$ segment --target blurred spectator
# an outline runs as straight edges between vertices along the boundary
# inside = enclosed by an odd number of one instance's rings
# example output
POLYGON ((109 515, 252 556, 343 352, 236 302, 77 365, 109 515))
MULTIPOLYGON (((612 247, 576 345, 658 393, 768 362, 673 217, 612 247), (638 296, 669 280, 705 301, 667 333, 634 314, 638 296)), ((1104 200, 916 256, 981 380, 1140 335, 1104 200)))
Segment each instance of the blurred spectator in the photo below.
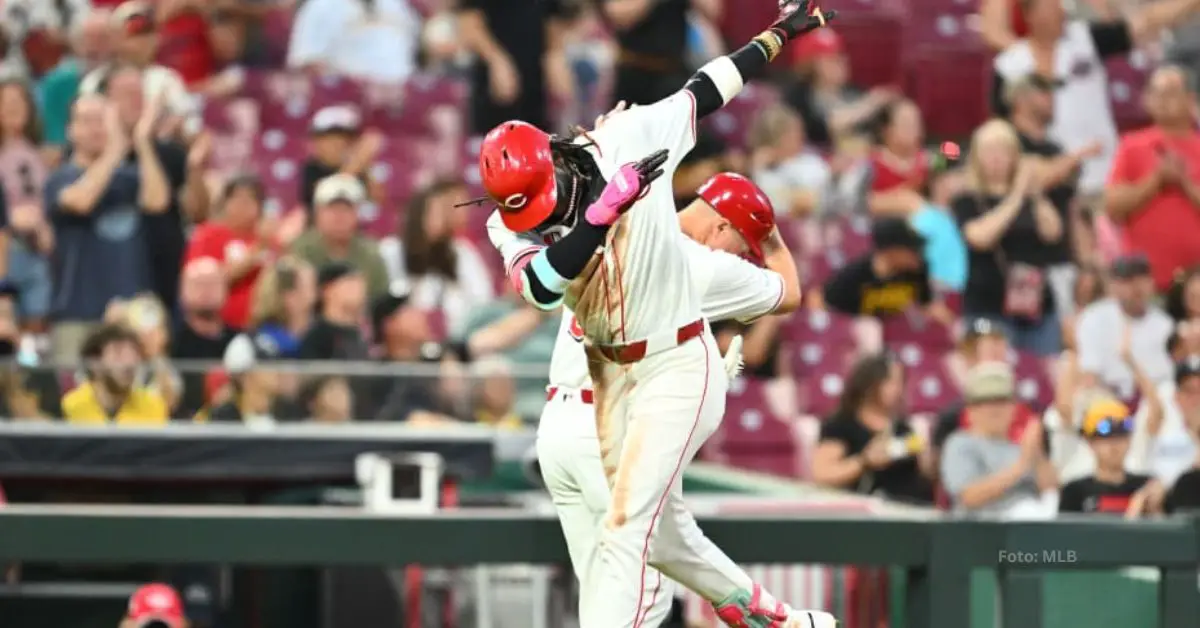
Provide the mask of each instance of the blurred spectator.
POLYGON ((969 250, 968 282, 962 299, 965 316, 990 318, 1007 330, 1014 347, 1044 356, 1052 355, 1062 349, 1061 328, 1045 274, 1047 260, 1041 253, 1045 244, 1060 241, 1064 227, 1058 213, 1038 188, 1030 164, 1021 161, 1019 139, 1010 124, 994 119, 977 129, 973 137, 967 169, 968 189, 953 201, 953 212, 963 231, 969 250))
MULTIPOLYGON (((193 114, 193 102, 179 74, 174 70, 155 63, 159 41, 158 33, 151 6, 142 0, 128 0, 119 5, 113 12, 110 19, 110 26, 116 62, 131 65, 142 70, 141 78, 145 102, 161 101, 164 111, 169 118, 164 124, 177 127, 182 120, 193 114)), ((110 63, 95 69, 84 76, 79 86, 79 94, 103 93, 109 80, 108 76, 114 65, 110 63)))
POLYGON ((264 265, 269 265, 273 252, 277 224, 263 219, 263 204, 265 192, 260 180, 252 174, 232 177, 226 184, 222 196, 220 215, 202 224, 193 232, 185 257, 188 262, 210 257, 218 263, 224 280, 228 285, 228 297, 220 314, 226 325, 238 329, 245 329, 249 323, 252 293, 256 282, 264 265))
POLYGON ((1173 379, 1157 385, 1157 394, 1147 396, 1156 402, 1154 408, 1149 407, 1144 398, 1134 425, 1131 452, 1126 467, 1148 475, 1170 486, 1183 473, 1193 466, 1200 452, 1196 440, 1200 432, 1200 356, 1190 355, 1175 363, 1173 379))
POLYGON ((78 94, 83 77, 110 62, 112 45, 111 13, 106 10, 94 9, 79 19, 78 25, 71 33, 71 55, 45 76, 39 83, 39 90, 44 128, 44 141, 61 155, 67 144, 67 129, 70 116, 71 106, 78 94))
POLYGON ((1189 268, 1200 263, 1200 185, 1193 178, 1200 167, 1200 133, 1195 126, 1196 104, 1193 87, 1183 69, 1168 66, 1157 70, 1152 76, 1144 93, 1145 106, 1153 121, 1153 126, 1123 136, 1114 159, 1106 196, 1106 209, 1110 217, 1124 225, 1130 248, 1147 254, 1157 289, 1167 291, 1177 270, 1189 268))
POLYGON ((1081 164, 1088 159, 1099 156, 1103 148, 1099 142, 1093 142, 1068 153, 1050 137, 1050 125, 1054 117, 1054 85, 1035 73, 1007 83, 1005 96, 1009 109, 1008 119, 1018 134, 1025 160, 1031 163, 1039 187, 1059 214, 1063 227, 1063 236, 1055 242, 1046 243, 1042 251, 1047 268, 1047 277, 1059 316, 1066 317, 1075 313, 1072 289, 1075 282, 1075 268, 1072 262, 1077 251, 1080 259, 1090 259, 1091 245, 1086 239, 1087 233, 1081 210, 1075 200, 1081 164))
POLYGON ((1077 334, 1078 320, 1085 308, 1107 296, 1107 288, 1103 273, 1095 265, 1086 264, 1080 266, 1075 274, 1075 279, 1072 289, 1072 314, 1063 317, 1062 325, 1064 346, 1074 350, 1077 346, 1078 338, 1077 334))
POLYGON ((162 583, 151 583, 138 588, 130 598, 126 614, 118 628, 188 628, 189 624, 185 615, 183 602, 179 594, 170 586, 162 583))
POLYGON ((916 308, 934 310, 934 301, 928 273, 922 259, 924 240, 904 218, 883 218, 875 221, 872 227, 872 252, 848 263, 840 269, 826 282, 823 292, 824 303, 833 310, 855 316, 886 316, 902 314, 916 308))
POLYGON ((902 365, 888 354, 864 357, 850 370, 837 410, 822 425, 818 444, 812 464, 812 480, 818 484, 865 494, 878 494, 890 499, 929 504, 933 499, 929 451, 924 441, 901 416, 904 386, 902 365))
POLYGON ((466 191, 462 182, 449 180, 437 183, 417 193, 410 202, 404 216, 403 231, 380 242, 379 250, 392 283, 401 282, 408 285, 414 306, 428 310, 440 310, 445 316, 447 325, 451 330, 464 326, 470 311, 491 301, 495 298, 492 278, 480 253, 469 240, 455 236, 450 221, 455 213, 453 206, 466 200, 466 191))
POLYGON ((122 303, 112 311, 117 312, 117 318, 104 322, 124 325, 136 334, 141 346, 144 365, 139 374, 139 385, 155 392, 166 402, 169 410, 174 411, 181 396, 182 380, 174 366, 168 361, 170 340, 168 313, 162 303, 154 295, 144 294, 122 303))
POLYGON ((233 393, 233 399, 212 409, 207 420, 221 424, 225 422, 242 423, 252 426, 268 426, 276 423, 278 406, 278 373, 266 367, 279 357, 272 342, 261 335, 238 334, 228 345, 223 360, 224 369, 229 375, 233 393))
POLYGON ((974 366, 968 375, 964 393, 969 427, 950 436, 943 449, 940 477, 956 511, 980 514, 985 513, 1014 516, 1037 514, 1048 515, 1048 509, 1041 499, 1042 493, 1058 488, 1055 472, 1046 455, 1040 423, 1031 422, 1016 444, 1009 437, 1010 425, 1016 413, 1014 376, 1011 367, 1002 362, 988 362, 974 366))
POLYGON ((1173 280, 1171 287, 1165 296, 1164 305, 1167 314, 1177 322, 1191 321, 1200 319, 1200 266, 1195 266, 1183 272, 1177 272, 1173 280))
POLYGON ((344 377, 317 377, 303 386, 301 393, 302 404, 308 411, 308 416, 312 422, 333 424, 350 422, 352 418, 353 402, 353 394, 350 386, 344 377))
MULTIPOLYGON (((172 334, 169 354, 172 359, 215 361, 223 358, 226 348, 238 331, 230 327, 223 321, 221 314, 226 298, 226 286, 218 262, 210 258, 201 257, 189 262, 183 268, 180 295, 180 316, 172 334)), ((190 368, 183 373, 183 392, 175 416, 191 416, 204 405, 204 371, 190 368)))
POLYGON ((140 168, 124 164, 130 143, 117 111, 98 96, 83 96, 74 104, 70 134, 72 150, 69 160, 52 173, 46 185, 46 202, 56 234, 55 277, 52 307, 57 319, 52 331, 55 359, 63 363, 77 359, 84 338, 101 318, 109 301, 118 297, 130 297, 153 286, 142 219, 142 210, 163 210, 167 202, 167 185, 146 137, 138 141, 136 152, 140 168))
POLYGON ((612 97, 613 102, 623 101, 629 104, 650 104, 668 96, 679 88, 687 79, 688 69, 685 63, 689 32, 688 16, 689 10, 694 10, 711 21, 720 17, 722 0, 606 0, 598 3, 603 21, 614 33, 617 49, 615 63, 615 81, 612 97))
MULTIPOLYGON (((1093 196, 1102 192, 1117 142, 1117 130, 1111 109, 1105 59, 1130 53, 1135 45, 1152 41, 1163 29, 1176 25, 1200 9, 1192 0, 1165 0, 1144 5, 1126 16, 1094 22, 1066 18, 1063 4, 1058 0, 1029 0, 1024 6, 1024 16, 1029 28, 1027 37, 1017 40, 1009 31, 997 42, 1003 49, 994 62, 997 101, 1002 97, 1006 83, 1035 73, 1055 85, 1053 110, 1070 114, 1054 116, 1049 134, 1068 151, 1078 151, 1098 142, 1103 146, 1099 156, 1084 161, 1079 186, 1082 193, 1093 196)), ((987 16, 989 20, 1006 22, 1003 26, 985 25, 983 31, 1007 31, 1010 17, 993 14, 987 16)), ((1003 102, 997 102, 998 111, 1004 112, 1003 102)))
POLYGON ((0 83, 0 181, 4 193, 0 201, 0 226, 7 227, 0 237, 0 246, 7 248, 6 254, 0 254, 0 267, 5 269, 4 275, 17 287, 19 312, 23 326, 38 332, 45 332, 52 288, 49 261, 54 245, 54 235, 45 212, 43 191, 47 180, 47 169, 38 148, 41 138, 41 128, 31 93, 25 85, 15 82, 0 83))
POLYGON ((299 348, 298 358, 306 360, 366 360, 369 355, 368 345, 361 332, 361 327, 366 315, 367 286, 363 275, 351 265, 339 262, 332 262, 320 267, 318 274, 319 295, 318 306, 318 318, 306 334, 299 348))
MULTIPOLYGON (((227 35, 231 38, 229 55, 225 60, 256 67, 262 66, 269 61, 265 56, 269 46, 264 31, 264 22, 274 13, 290 12, 295 5, 290 0, 216 0, 211 20, 215 28, 227 29, 227 35)), ((220 46, 216 45, 220 56, 220 46)))
POLYGON ((346 104, 321 108, 313 117, 310 123, 309 155, 305 162, 300 183, 301 201, 311 221, 316 188, 321 181, 338 173, 348 174, 359 179, 372 200, 378 204, 382 199, 378 185, 372 181, 368 172, 382 148, 383 136, 375 131, 362 132, 360 115, 356 109, 346 104))
POLYGON ((1173 368, 1165 345, 1174 327, 1173 321, 1153 301, 1153 284, 1147 259, 1139 254, 1116 259, 1110 270, 1110 296, 1084 308, 1078 319, 1077 341, 1083 384, 1088 387, 1103 385, 1122 398, 1128 398, 1136 391, 1134 378, 1121 354, 1122 335, 1118 332, 1128 327, 1131 335, 1131 353, 1137 364, 1150 380, 1156 383, 1169 380, 1173 368))
POLYGON ((156 62, 177 72, 188 88, 195 89, 217 71, 217 61, 212 41, 209 36, 208 14, 212 7, 210 0, 160 0, 153 6, 153 16, 156 23, 160 44, 156 52, 156 62))
POLYGON ((832 182, 832 172, 820 154, 806 148, 802 120, 785 106, 776 105, 760 113, 749 132, 749 148, 751 152, 751 178, 769 197, 777 214, 801 217, 818 212, 822 207, 832 182))
POLYGON ((562 101, 572 99, 573 79, 565 56, 563 37, 569 15, 567 3, 562 0, 511 0, 504 2, 481 0, 465 0, 459 3, 459 36, 465 47, 477 57, 471 75, 471 92, 472 98, 471 127, 474 133, 483 134, 505 121, 518 119, 547 130, 550 123, 547 112, 548 94, 562 101))
POLYGON ((251 330, 270 338, 279 350, 281 358, 292 359, 299 357, 301 343, 313 324, 315 306, 317 302, 317 282, 316 271, 307 262, 291 257, 284 257, 263 272, 254 288, 250 322, 251 330))
POLYGON ((728 148, 722 140, 709 132, 702 130, 698 132, 695 145, 690 152, 683 156, 672 180, 672 186, 677 208, 682 208, 696 198, 698 188, 715 175, 723 171, 736 171, 736 168, 730 168, 727 160, 728 148))
POLYGON ((1059 513, 1101 513, 1121 515, 1128 518, 1161 513, 1166 490, 1162 483, 1148 476, 1126 472, 1125 465, 1130 446, 1130 436, 1133 430, 1133 420, 1127 407, 1118 401, 1111 399, 1103 399, 1095 402, 1086 410, 1081 431, 1095 457, 1096 465, 1094 473, 1090 476, 1072 481, 1063 486, 1059 500, 1059 513))
POLYGON ((516 389, 511 370, 511 365, 501 356, 490 356, 472 364, 471 372, 475 388, 473 418, 478 424, 491 426, 503 429, 518 429, 524 426, 521 417, 515 411, 516 389))
POLYGON ((950 210, 952 201, 961 191, 963 186, 963 176, 958 170, 934 169, 929 174, 929 200, 909 218, 913 229, 925 239, 924 260, 935 292, 961 293, 966 285, 968 252, 961 232, 950 210))
MULTIPOLYGON (((435 365, 442 357, 442 351, 432 341, 433 337, 424 313, 409 303, 408 293, 399 285, 397 289, 375 299, 372 305, 372 319, 375 336, 382 349, 380 360, 385 363, 407 365, 435 365)), ((454 420, 442 413, 442 403, 438 400, 437 378, 407 374, 399 377, 380 378, 372 383, 371 396, 375 413, 371 415, 376 421, 404 421, 416 425, 439 425, 454 420)))
MULTIPOLYGON (((1004 330, 989 319, 978 318, 966 321, 965 330, 956 352, 947 357, 953 374, 960 376, 959 387, 964 388, 966 384, 966 377, 977 365, 989 362, 1008 362, 1011 348, 1004 330)), ((950 435, 967 425, 968 419, 963 400, 959 398, 938 414, 932 435, 933 445, 936 451, 940 450, 950 435)), ((1038 419, 1036 414, 1024 404, 1017 403, 1009 434, 1016 443, 1029 421, 1038 419)))
POLYGON ((151 174, 157 179, 162 178, 167 188, 165 201, 144 206, 143 228, 148 247, 154 292, 166 303, 175 303, 178 298, 178 282, 186 245, 185 218, 198 222, 206 217, 209 204, 207 186, 203 177, 203 167, 209 143, 207 136, 198 136, 190 150, 176 141, 159 139, 155 132, 164 117, 162 100, 145 100, 140 86, 142 71, 130 65, 118 65, 110 70, 104 90, 115 107, 124 127, 134 140, 134 150, 128 158, 131 166, 136 161, 143 186, 151 174))
POLYGON ((380 295, 387 290, 388 280, 387 271, 375 242, 359 233, 358 224, 358 209, 366 199, 362 184, 355 178, 347 174, 337 174, 322 180, 317 186, 314 195, 315 215, 314 226, 293 242, 292 253, 319 269, 332 262, 349 265, 366 280, 369 295, 380 295))
POLYGON ((415 70, 421 30, 420 17, 407 0, 307 0, 299 6, 293 23, 287 61, 288 66, 318 74, 333 74, 382 83, 403 83, 415 70))
POLYGON ((865 95, 850 84, 850 67, 842 39, 834 29, 822 28, 800 39, 793 47, 797 80, 784 89, 784 99, 800 116, 804 124, 805 138, 819 146, 835 146, 847 136, 865 132, 866 127, 882 108, 898 98, 897 89, 884 86, 875 88, 865 95))
MULTIPOLYGON (((10 283, 0 283, 0 362, 4 363, 0 368, 0 420, 7 418, 19 420, 45 418, 58 412, 46 413, 41 407, 41 399, 38 391, 31 389, 30 375, 24 369, 17 358, 21 339, 17 316, 17 289, 10 283)), ((58 406, 56 397, 54 406, 58 406)))
POLYGON ((104 325, 88 335, 82 347, 85 380, 62 398, 62 415, 67 422, 78 424, 103 424, 111 422, 120 425, 161 425, 168 421, 169 415, 167 403, 156 391, 138 386, 137 376, 144 363, 144 358, 139 340, 135 333, 122 325, 104 325))
POLYGON ((876 139, 878 146, 871 155, 869 181, 867 197, 867 208, 872 215, 906 217, 921 209, 926 204, 922 195, 930 170, 930 161, 922 146, 924 135, 921 111, 912 101, 896 99, 881 107, 876 122, 876 139))
MULTIPOLYGON (((450 330, 450 338, 464 348, 461 352, 471 359, 498 352, 512 363, 521 367, 540 368, 550 362, 560 324, 560 316, 544 313, 527 304, 513 291, 504 291, 496 300, 472 310, 463 328, 450 330)), ((545 381, 524 376, 517 381, 518 397, 517 406, 520 416, 537 416, 545 402, 545 381)))

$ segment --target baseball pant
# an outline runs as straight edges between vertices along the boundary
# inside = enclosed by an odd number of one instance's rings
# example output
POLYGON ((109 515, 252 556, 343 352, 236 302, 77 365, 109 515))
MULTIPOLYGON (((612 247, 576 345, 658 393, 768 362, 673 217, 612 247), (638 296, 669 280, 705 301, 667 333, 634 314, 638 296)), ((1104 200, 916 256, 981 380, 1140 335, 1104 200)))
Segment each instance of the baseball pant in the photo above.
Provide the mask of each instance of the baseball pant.
MULTIPOLYGON (((702 534, 682 499, 682 471, 719 425, 723 414, 728 381, 718 349, 708 331, 699 338, 629 365, 604 364, 603 385, 598 387, 595 412, 601 467, 610 489, 601 521, 593 524, 592 541, 582 534, 576 545, 592 544, 593 550, 571 550, 587 557, 577 566, 585 592, 581 604, 581 628, 649 628, 665 583, 654 574, 655 569, 707 599, 718 602, 737 590, 749 591, 754 585, 750 577, 702 534)), ((599 500, 597 491, 592 489, 586 499, 599 500)), ((547 452, 552 448, 543 444, 540 451, 547 452)), ((585 473, 595 465, 582 465, 585 473)))

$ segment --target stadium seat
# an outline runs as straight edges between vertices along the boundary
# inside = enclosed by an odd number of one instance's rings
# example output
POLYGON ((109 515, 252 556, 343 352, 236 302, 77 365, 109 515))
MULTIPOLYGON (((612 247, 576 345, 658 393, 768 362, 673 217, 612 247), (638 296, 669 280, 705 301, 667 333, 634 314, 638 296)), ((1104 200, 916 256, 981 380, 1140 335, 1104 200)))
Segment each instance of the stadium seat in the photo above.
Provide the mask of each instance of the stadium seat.
POLYGON ((989 92, 991 88, 990 54, 977 47, 955 47, 937 48, 929 47, 914 52, 909 56, 907 77, 908 93, 921 109, 928 136, 938 138, 968 137, 980 123, 990 116, 989 92))
POLYGON ((915 345, 928 353, 943 354, 952 348, 951 332, 941 323, 919 312, 910 313, 881 317, 884 343, 889 346, 915 345))
POLYGON ((1017 385, 1017 392, 1019 399, 1035 410, 1041 411, 1048 407, 1053 400, 1054 392, 1054 385, 1043 361, 1039 356, 1026 352, 1017 352, 1014 364, 1014 368, 1017 385))
POLYGON ((773 413, 763 383, 752 378, 742 377, 731 382, 726 404, 726 412, 716 442, 716 454, 718 458, 738 468, 793 477, 799 473, 799 448, 790 423, 773 413))
POLYGON ((844 378, 845 368, 816 369, 809 374, 798 378, 798 388, 799 406, 803 412, 825 417, 832 413, 836 406, 844 387, 844 378))
MULTIPOLYGON (((903 41, 904 21, 900 14, 877 9, 870 13, 858 12, 851 8, 844 10, 840 7, 825 7, 840 10, 836 23, 836 29, 843 39, 855 84, 868 87, 883 85, 899 85, 903 77, 902 61, 904 57, 903 41)), ((850 1, 835 4, 853 5, 859 2, 850 1)))
POLYGON ((1109 96, 1113 115, 1120 131, 1128 131, 1143 127, 1148 123, 1149 119, 1144 109, 1140 95, 1147 81, 1153 66, 1143 51, 1135 51, 1126 57, 1110 59, 1105 63, 1109 81, 1109 96))
POLYGON ((928 360, 906 369, 905 378, 906 396, 909 413, 936 413, 953 403, 959 392, 957 387, 940 360, 928 360))
POLYGON ((801 342, 805 341, 838 344, 847 344, 853 341, 853 332, 852 319, 844 315, 823 310, 808 310, 798 312, 789 318, 782 327, 781 334, 783 340, 801 342))

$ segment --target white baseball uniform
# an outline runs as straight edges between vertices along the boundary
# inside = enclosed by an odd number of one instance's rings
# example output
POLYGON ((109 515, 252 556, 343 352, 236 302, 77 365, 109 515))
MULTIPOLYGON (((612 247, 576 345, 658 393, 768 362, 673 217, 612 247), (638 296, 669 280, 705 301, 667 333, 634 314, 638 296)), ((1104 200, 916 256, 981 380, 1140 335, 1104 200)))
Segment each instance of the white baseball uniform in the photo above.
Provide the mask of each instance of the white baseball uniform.
MULTIPOLYGON (((608 480, 607 514, 603 523, 594 527, 593 551, 577 565, 589 590, 581 609, 581 628, 641 628, 649 625, 645 612, 654 606, 656 578, 649 562, 677 580, 697 585, 696 592, 715 601, 734 589, 752 587, 749 577, 713 546, 716 557, 702 556, 693 536, 687 537, 680 531, 694 529, 696 523, 682 503, 682 470, 722 420, 728 383, 720 355, 700 309, 704 291, 696 280, 688 243, 679 228, 670 182, 679 161, 695 144, 695 104, 692 94, 685 90, 654 104, 621 112, 586 137, 598 167, 607 179, 623 164, 639 160, 662 147, 671 150, 663 175, 611 230, 591 286, 602 286, 587 303, 576 302, 576 330, 593 346, 585 363, 595 386, 594 417, 602 472, 608 480), (641 358, 622 364, 600 358, 595 346, 638 345, 641 358), (696 578, 693 571, 709 569, 713 578, 696 578), (670 547, 685 549, 679 556, 670 556, 670 547)), ((518 236, 504 230, 496 214, 489 222, 489 235, 505 257, 508 270, 542 244, 534 236, 518 236)))
MULTIPOLYGON (((558 334, 550 368, 550 394, 539 423, 537 449, 543 476, 559 516, 576 573, 584 584, 580 608, 588 613, 595 603, 605 603, 596 599, 586 580, 596 548, 598 532, 611 495, 601 462, 591 398, 591 383, 580 331, 570 311, 566 312, 558 334)), ((708 249, 681 235, 697 293, 702 295, 702 312, 710 320, 736 319, 746 321, 776 310, 784 294, 783 279, 772 271, 761 269, 733 255, 708 249)), ((668 568, 683 585, 716 602, 739 588, 747 590, 753 585, 751 578, 704 535, 690 515, 672 526, 664 525, 652 548, 651 562, 672 565, 668 568)), ((658 570, 648 570, 649 599, 643 600, 643 626, 659 626, 670 612, 674 586, 658 570)), ((674 493, 671 499, 673 508, 679 495, 674 493)))

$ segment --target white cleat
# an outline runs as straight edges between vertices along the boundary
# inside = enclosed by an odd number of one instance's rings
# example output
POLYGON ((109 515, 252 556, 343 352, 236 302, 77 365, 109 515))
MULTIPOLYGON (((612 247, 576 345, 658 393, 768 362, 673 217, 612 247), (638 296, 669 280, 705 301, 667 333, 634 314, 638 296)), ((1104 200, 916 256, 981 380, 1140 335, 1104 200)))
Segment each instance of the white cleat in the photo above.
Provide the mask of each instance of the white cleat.
POLYGON ((811 610, 794 609, 788 608, 788 618, 783 628, 836 628, 838 623, 832 614, 823 611, 811 610))

